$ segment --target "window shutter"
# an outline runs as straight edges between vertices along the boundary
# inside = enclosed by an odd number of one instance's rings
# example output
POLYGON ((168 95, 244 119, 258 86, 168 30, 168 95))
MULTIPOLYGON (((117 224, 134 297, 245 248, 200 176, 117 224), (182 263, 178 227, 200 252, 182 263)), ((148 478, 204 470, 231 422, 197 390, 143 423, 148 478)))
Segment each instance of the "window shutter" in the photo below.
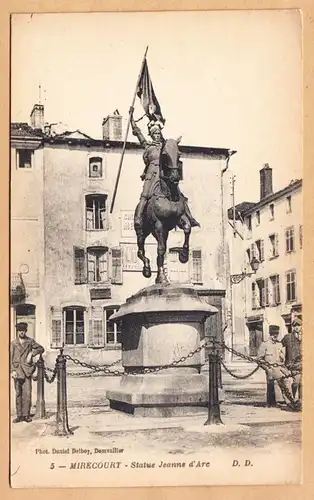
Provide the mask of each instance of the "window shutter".
POLYGON ((89 328, 89 346, 94 347, 104 347, 104 339, 103 316, 103 308, 100 306, 92 306, 90 311, 89 328))
POLYGON ((269 304, 269 295, 268 282, 268 278, 264 279, 264 306, 268 306, 269 304))
POLYGON ((281 299, 280 296, 280 279, 279 275, 277 275, 276 280, 276 304, 280 304, 281 299))
POLYGON ((251 259, 255 258, 256 256, 255 247, 255 243, 252 243, 251 246, 251 259))
POLYGON ((58 348, 62 347, 62 308, 60 307, 52 307, 51 310, 51 347, 54 348, 58 348))
POLYGON ((112 260, 112 280, 111 280, 113 284, 122 284, 123 282, 123 265, 122 258, 123 256, 121 247, 115 247, 117 248, 112 248, 111 254, 112 260))
POLYGON ((193 283, 202 283, 202 253, 201 249, 196 249, 192 250, 192 267, 193 265, 192 272, 192 279, 193 283))
POLYGON ((276 234, 275 237, 275 255, 277 256, 279 255, 279 251, 278 249, 279 245, 279 241, 278 234, 276 234))
POLYGON ((107 252, 104 252, 99 258, 99 265, 100 281, 102 282, 106 282, 108 278, 108 269, 107 252))
POLYGON ((88 282, 92 283, 96 281, 96 256, 94 253, 90 252, 88 252, 88 282))
POLYGON ((74 262, 75 280, 75 284, 82 284, 86 283, 86 259, 85 250, 82 248, 74 247, 74 262))
POLYGON ((104 229, 104 230, 108 228, 107 219, 107 213, 106 208, 100 208, 100 212, 99 210, 100 216, 100 223, 101 221, 100 229, 104 229))
POLYGON ((93 208, 87 207, 86 208, 86 229, 89 230, 95 229, 94 228, 94 213, 93 208))
POLYGON ((260 260, 261 262, 264 261, 264 241, 262 238, 260 241, 260 260))

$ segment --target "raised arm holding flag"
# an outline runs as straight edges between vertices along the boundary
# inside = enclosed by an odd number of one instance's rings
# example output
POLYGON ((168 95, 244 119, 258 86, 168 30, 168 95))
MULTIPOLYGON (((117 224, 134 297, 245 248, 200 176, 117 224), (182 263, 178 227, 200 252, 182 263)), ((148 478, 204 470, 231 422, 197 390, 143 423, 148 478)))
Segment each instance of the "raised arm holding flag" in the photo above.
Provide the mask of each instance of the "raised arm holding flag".
POLYGON ((133 100, 129 112, 129 119, 114 191, 110 212, 112 213, 118 186, 126 144, 130 123, 134 134, 144 149, 143 157, 145 168, 141 178, 144 182, 139 202, 135 210, 134 223, 138 246, 138 257, 144 262, 143 273, 144 277, 150 277, 151 273, 149 260, 145 255, 145 239, 150 232, 158 241, 157 275, 156 283, 163 283, 167 282, 164 270, 165 236, 171 229, 177 226, 184 230, 185 240, 180 256, 180 261, 186 263, 189 257, 189 237, 192 227, 200 225, 194 218, 189 210, 187 198, 183 195, 178 186, 181 175, 182 165, 178 148, 179 139, 171 139, 165 140, 162 134, 162 129, 165 121, 150 78, 146 57, 147 49, 146 49, 133 100), (133 117, 134 106, 136 95, 140 98, 145 114, 149 120, 148 127, 149 141, 145 138, 133 117))

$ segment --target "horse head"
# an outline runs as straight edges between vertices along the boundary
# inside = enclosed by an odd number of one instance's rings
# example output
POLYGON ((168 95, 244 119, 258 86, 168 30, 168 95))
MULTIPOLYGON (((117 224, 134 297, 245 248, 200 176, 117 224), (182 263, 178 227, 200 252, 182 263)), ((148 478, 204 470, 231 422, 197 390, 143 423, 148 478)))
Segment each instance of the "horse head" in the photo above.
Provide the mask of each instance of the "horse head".
POLYGON ((169 186, 177 186, 181 178, 182 163, 180 161, 180 152, 178 146, 181 138, 177 139, 167 139, 164 143, 160 155, 160 178, 164 180, 169 186))

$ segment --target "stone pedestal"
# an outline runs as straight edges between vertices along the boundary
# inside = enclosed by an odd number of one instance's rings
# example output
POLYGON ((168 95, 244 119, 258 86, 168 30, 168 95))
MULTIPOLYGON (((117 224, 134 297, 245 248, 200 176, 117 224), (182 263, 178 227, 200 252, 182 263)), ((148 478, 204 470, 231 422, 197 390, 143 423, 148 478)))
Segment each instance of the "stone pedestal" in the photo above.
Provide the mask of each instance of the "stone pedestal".
POLYGON ((204 410, 208 403, 208 377, 200 373, 201 367, 205 360, 204 348, 172 367, 158 372, 143 374, 134 374, 144 368, 156 368, 169 365, 197 349, 204 338, 204 322, 208 316, 218 313, 217 309, 209 304, 192 285, 171 284, 166 286, 154 285, 144 289, 129 298, 111 318, 114 321, 122 321, 122 363, 127 375, 122 377, 119 389, 108 391, 106 395, 110 402, 110 407, 135 415, 146 416, 169 416, 193 414, 204 410))

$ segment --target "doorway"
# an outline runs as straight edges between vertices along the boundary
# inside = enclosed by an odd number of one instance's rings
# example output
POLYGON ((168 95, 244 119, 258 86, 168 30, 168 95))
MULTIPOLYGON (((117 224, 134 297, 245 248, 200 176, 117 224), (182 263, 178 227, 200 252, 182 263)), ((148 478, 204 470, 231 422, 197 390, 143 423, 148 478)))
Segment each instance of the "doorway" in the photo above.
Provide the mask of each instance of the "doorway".
POLYGON ((35 334, 36 312, 36 306, 31 304, 21 304, 16 306, 16 324, 20 322, 24 322, 28 324, 27 336, 31 338, 35 339, 35 334))
POLYGON ((257 322, 259 323, 255 323, 249 324, 247 325, 249 329, 249 355, 252 356, 257 356, 259 347, 263 341, 263 326, 262 322, 257 322))

